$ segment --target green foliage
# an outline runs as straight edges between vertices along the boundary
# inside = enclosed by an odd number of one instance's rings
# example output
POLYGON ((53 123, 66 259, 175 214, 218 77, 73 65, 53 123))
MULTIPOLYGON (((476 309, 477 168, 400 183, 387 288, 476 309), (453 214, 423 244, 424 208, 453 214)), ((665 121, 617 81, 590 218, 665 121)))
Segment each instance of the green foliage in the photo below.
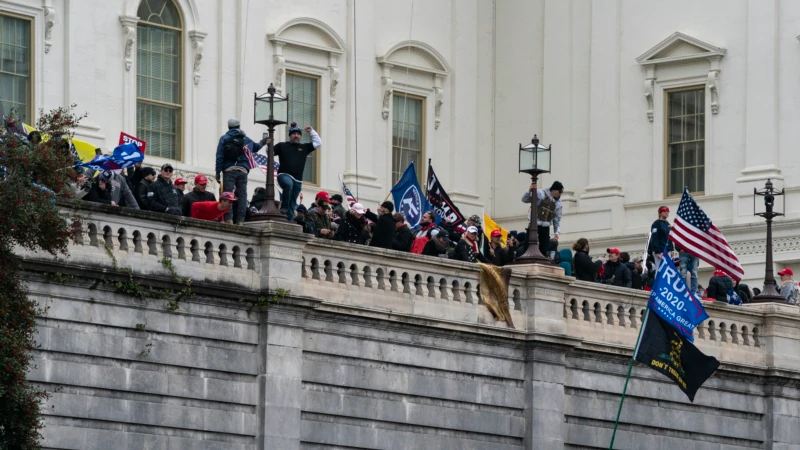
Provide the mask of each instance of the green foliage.
POLYGON ((140 331, 145 331, 146 329, 146 324, 144 323, 139 323, 135 324, 135 330, 140 331))
POLYGON ((143 358, 144 358, 148 357, 151 351, 153 343, 149 343, 147 344, 146 344, 144 349, 140 352, 139 356, 143 358))
POLYGON ((33 145, 25 139, 6 131, 6 127, 15 125, 13 110, 0 132, 0 233, 0 449, 24 449, 41 447, 42 403, 49 395, 27 381, 26 374, 30 369, 33 351, 37 346, 35 339, 38 305, 32 300, 20 279, 20 267, 12 249, 17 248, 66 255, 70 237, 74 238, 77 230, 67 214, 62 214, 55 202, 55 196, 69 195, 66 186, 72 173, 73 160, 69 150, 62 145, 61 137, 70 137, 73 129, 81 118, 74 115, 71 108, 59 108, 41 116, 36 126, 46 137, 46 141, 33 145))
POLYGON ((238 301, 242 303, 245 302, 251 304, 247 311, 249 316, 249 314, 252 310, 261 311, 266 310, 270 304, 279 304, 281 300, 289 295, 290 290, 279 288, 272 292, 258 297, 253 301, 245 301, 243 298, 238 301))
POLYGON ((47 272, 43 275, 48 282, 56 284, 63 284, 72 281, 76 276, 69 274, 64 274, 57 272, 47 272))

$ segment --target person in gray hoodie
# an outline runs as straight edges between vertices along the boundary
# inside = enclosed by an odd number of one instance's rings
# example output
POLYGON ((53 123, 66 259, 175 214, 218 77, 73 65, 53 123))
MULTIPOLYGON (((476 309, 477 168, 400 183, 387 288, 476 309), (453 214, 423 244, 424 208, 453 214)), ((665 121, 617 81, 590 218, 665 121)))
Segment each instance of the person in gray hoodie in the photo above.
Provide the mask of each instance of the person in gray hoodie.
POLYGON ((134 209, 140 209, 136 199, 126 180, 125 176, 121 175, 121 170, 111 171, 111 182, 113 189, 111 193, 113 201, 119 206, 134 209))

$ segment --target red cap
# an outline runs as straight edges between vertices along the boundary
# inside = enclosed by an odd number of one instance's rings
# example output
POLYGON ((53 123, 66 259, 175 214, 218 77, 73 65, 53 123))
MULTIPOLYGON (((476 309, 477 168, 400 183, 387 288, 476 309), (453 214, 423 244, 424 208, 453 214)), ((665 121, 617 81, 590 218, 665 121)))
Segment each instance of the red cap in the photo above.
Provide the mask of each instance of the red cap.
POLYGON ((330 198, 328 192, 326 191, 321 191, 316 194, 315 200, 319 201, 320 200, 325 200, 326 202, 330 202, 330 198))
POLYGON ((727 273, 725 271, 718 269, 714 271, 713 276, 718 277, 722 277, 727 276, 727 273))
POLYGON ((607 248, 607 253, 619 255, 621 254, 620 250, 617 248, 607 248))
POLYGON ((176 179, 174 183, 175 185, 186 184, 187 184, 187 182, 184 178, 180 177, 176 179))
POLYGON ((778 275, 786 275, 793 276, 793 271, 789 268, 787 267, 778 272, 778 275))
POLYGON ((234 192, 223 192, 220 196, 220 201, 227 200, 233 202, 238 200, 233 193, 234 192))
POLYGON ((666 206, 662 206, 658 208, 658 213, 666 212, 670 212, 669 208, 666 206))
POLYGON ((502 234, 500 230, 493 230, 491 233, 491 237, 497 237, 502 236, 502 234))
POLYGON ((194 178, 194 183, 197 185, 206 185, 208 182, 206 175, 200 174, 194 178))

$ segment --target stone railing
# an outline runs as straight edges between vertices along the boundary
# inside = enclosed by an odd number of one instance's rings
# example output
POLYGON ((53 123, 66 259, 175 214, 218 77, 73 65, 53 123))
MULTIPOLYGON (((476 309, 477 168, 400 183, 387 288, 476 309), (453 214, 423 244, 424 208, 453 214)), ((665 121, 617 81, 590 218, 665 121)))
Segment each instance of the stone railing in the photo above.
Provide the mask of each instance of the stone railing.
MULTIPOLYGON (((241 227, 88 204, 77 211, 82 220, 82 233, 71 246, 68 258, 21 251, 19 255, 35 265, 50 264, 49 271, 65 266, 77 271, 125 269, 144 280, 155 278, 168 279, 169 273, 162 260, 168 257, 177 274, 212 287, 229 286, 254 295, 281 289, 293 297, 310 299, 326 307, 398 317, 403 316, 434 320, 440 323, 486 331, 509 329, 508 325, 494 318, 478 296, 480 276, 478 265, 317 239, 301 233, 296 225, 272 223, 241 227)), ((582 282, 564 276, 560 268, 537 266, 513 266, 508 299, 514 325, 513 336, 521 337, 525 333, 569 338, 585 347, 602 347, 604 351, 628 353, 636 341, 647 304, 646 292, 582 282)), ((710 302, 704 304, 711 318, 695 330, 698 347, 723 361, 758 368, 770 365, 782 352, 781 342, 800 340, 800 309, 787 305, 749 305, 737 307, 710 302)), ((800 356, 787 351, 783 365, 800 368, 800 356)))

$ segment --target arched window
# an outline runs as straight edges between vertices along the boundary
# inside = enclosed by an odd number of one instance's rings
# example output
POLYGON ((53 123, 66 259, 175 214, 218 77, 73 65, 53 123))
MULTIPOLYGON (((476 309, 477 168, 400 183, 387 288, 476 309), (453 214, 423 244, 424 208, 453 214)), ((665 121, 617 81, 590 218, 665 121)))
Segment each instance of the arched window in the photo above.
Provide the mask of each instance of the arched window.
POLYGON ((173 0, 142 0, 138 10, 137 41, 137 136, 147 142, 147 155, 180 160, 182 113, 182 20, 178 9, 173 0))

